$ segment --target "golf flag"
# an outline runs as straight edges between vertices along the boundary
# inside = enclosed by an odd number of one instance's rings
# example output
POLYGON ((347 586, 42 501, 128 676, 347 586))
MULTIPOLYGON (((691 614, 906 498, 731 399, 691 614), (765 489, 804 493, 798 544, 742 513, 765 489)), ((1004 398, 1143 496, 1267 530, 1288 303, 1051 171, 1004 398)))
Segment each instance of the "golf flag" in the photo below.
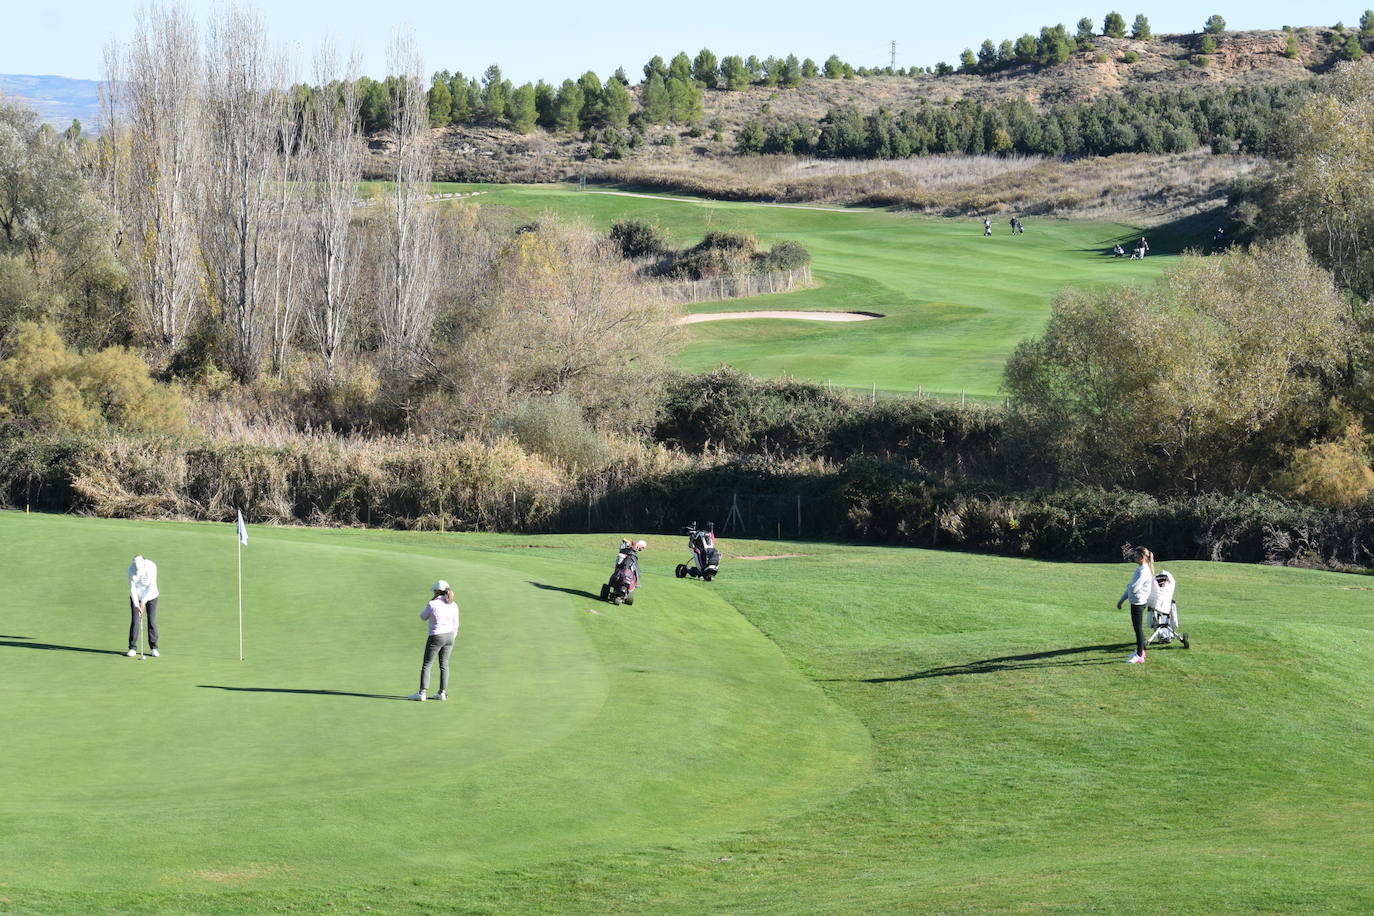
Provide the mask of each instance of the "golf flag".
POLYGON ((236 509, 236 528, 238 544, 236 545, 237 563, 238 594, 239 634, 239 649, 240 661, 244 659, 243 638, 243 612, 242 589, 242 546, 248 544, 248 537, 246 527, 240 510, 236 509))

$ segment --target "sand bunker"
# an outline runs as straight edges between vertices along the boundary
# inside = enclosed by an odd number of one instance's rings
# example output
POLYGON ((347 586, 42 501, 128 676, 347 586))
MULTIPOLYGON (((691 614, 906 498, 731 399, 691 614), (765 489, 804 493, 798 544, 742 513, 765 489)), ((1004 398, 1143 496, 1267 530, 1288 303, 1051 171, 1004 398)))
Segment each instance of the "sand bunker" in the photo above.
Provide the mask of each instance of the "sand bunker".
POLYGON ((699 313, 682 316, 677 320, 678 324, 691 324, 714 321, 754 319, 763 318, 839 322, 850 322, 871 320, 883 317, 881 314, 869 312, 846 312, 783 310, 759 310, 754 311, 699 313))

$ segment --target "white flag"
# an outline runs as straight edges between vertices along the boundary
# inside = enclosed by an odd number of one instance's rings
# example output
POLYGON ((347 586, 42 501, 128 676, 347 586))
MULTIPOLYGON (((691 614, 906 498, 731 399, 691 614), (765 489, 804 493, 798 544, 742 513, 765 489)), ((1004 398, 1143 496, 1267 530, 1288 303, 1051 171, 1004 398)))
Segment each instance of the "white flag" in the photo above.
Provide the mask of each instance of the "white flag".
POLYGON ((237 514, 237 531, 239 543, 245 546, 248 542, 248 535, 241 511, 236 510, 237 514))

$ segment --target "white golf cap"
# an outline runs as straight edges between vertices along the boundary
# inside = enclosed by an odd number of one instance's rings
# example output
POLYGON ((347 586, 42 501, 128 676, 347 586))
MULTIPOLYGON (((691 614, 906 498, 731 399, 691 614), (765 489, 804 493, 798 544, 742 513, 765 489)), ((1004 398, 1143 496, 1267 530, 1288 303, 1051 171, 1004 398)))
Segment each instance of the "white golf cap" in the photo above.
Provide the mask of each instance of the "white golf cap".
POLYGON ((450 587, 449 583, 443 579, 436 581, 432 588, 435 591, 448 591, 450 587))

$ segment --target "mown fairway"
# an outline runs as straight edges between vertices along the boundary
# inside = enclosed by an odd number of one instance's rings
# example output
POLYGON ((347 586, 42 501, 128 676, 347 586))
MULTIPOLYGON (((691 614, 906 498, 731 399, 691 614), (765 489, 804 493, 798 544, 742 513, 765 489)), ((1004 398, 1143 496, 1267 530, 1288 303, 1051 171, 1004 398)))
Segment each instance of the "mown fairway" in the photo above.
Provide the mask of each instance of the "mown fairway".
POLYGON ((0 911, 24 912, 484 912, 874 912, 1025 910, 1199 912, 1310 909, 1369 912, 1374 803, 1374 578, 1292 570, 1168 561, 1193 649, 1153 649, 1145 666, 1125 665, 1130 624, 1113 606, 1129 566, 1062 565, 911 550, 722 540, 725 566, 714 584, 671 578, 683 539, 650 534, 643 591, 632 609, 589 600, 611 566, 615 536, 514 537, 254 528, 245 554, 248 661, 237 661, 232 526, 125 522, 0 513, 0 543, 9 562, 0 592, 0 777, 0 911), (415 616, 437 575, 453 580, 464 610, 450 703, 398 701, 415 687, 423 629, 415 616), (137 550, 161 564, 163 659, 122 658, 127 615, 123 568, 137 550))
POLYGON ((681 363, 685 369, 702 370, 728 364, 764 378, 787 375, 856 388, 993 398, 999 395, 1004 362, 1017 342, 1042 330, 1055 294, 1064 287, 1154 281, 1170 258, 1163 255, 1133 262, 1104 254, 1113 241, 1141 234, 1127 226, 1111 223, 1027 218, 1025 235, 1011 237, 1006 219, 996 220, 992 238, 983 238, 981 220, 926 218, 879 210, 834 210, 575 191, 557 187, 441 185, 440 190, 481 190, 478 202, 514 207, 534 218, 544 211, 585 219, 604 231, 616 219, 635 218, 657 223, 677 245, 695 244, 709 230, 753 233, 767 246, 782 240, 803 241, 812 255, 816 289, 692 306, 687 311, 770 309, 869 311, 887 315, 883 320, 844 324, 782 320, 732 321, 693 325, 681 363))

